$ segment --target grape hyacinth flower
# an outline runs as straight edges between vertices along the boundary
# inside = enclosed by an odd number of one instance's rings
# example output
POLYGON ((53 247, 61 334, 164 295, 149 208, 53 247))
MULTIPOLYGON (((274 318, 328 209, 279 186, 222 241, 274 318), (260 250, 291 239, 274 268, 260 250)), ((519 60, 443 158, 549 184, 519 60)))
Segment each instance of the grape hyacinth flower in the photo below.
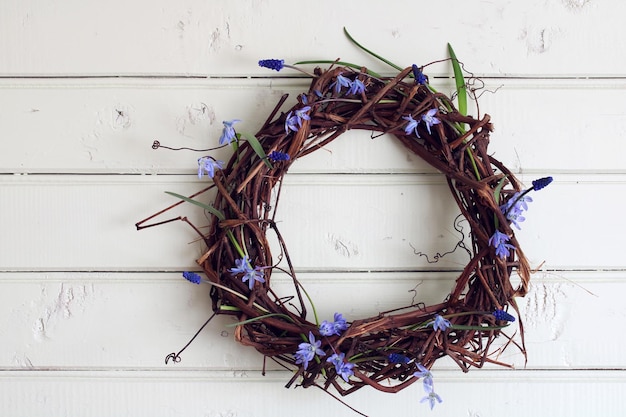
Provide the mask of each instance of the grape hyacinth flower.
POLYGON ((284 60, 280 59, 266 59, 264 60, 259 60, 258 63, 259 66, 277 71, 278 71, 282 70, 285 65, 284 64, 284 60))
POLYGON ((258 266, 253 269, 250 264, 250 262, 247 255, 242 258, 235 260, 236 267, 229 269, 230 273, 234 276, 238 274, 243 274, 242 279, 243 283, 248 282, 249 289, 252 290, 255 282, 256 281, 264 283, 263 273, 258 266))
POLYGON ((186 271, 182 274, 185 279, 195 284, 200 284, 202 280, 201 276, 193 272, 186 271))
POLYGON ((422 114, 422 119, 425 123, 429 134, 431 134, 431 127, 434 125, 442 123, 439 119, 434 116, 437 112, 439 110, 435 109, 430 109, 430 110, 423 115, 422 114))
POLYGON ((554 179, 550 176, 537 179, 532 181, 532 187, 522 192, 517 192, 504 204, 500 208, 501 211, 508 220, 519 230, 521 229, 519 223, 524 221, 525 219, 522 215, 523 211, 528 209, 528 202, 533 202, 532 198, 527 195, 530 191, 538 191, 548 186, 554 179))
POLYGON ((354 364, 352 363, 344 361, 345 357, 345 353, 335 353, 326 360, 331 363, 335 366, 336 373, 342 377, 344 381, 348 382, 350 376, 354 375, 354 370, 353 372, 354 364))
POLYGON ((405 126, 404 130, 406 135, 410 135, 411 133, 415 133, 415 134, 419 139, 420 137, 417 128, 419 124, 419 121, 414 120, 412 116, 410 114, 407 116, 402 117, 403 119, 408 121, 409 123, 405 126))
POLYGON ((496 230, 489 240, 488 243, 496 249, 495 251, 496 255, 502 259, 508 258, 510 250, 515 250, 515 246, 506 242, 510 240, 509 236, 497 230, 496 230))
POLYGON ((202 178, 204 171, 212 179, 215 175, 215 170, 218 169, 220 170, 223 169, 224 161, 216 160, 211 157, 206 156, 198 159, 198 177, 202 178))
POLYGON ((432 392, 434 384, 433 381, 433 376, 431 372, 425 367, 420 363, 418 363, 417 366, 419 370, 413 374, 415 377, 422 378, 425 391, 428 392, 432 392))
POLYGON ((540 178, 531 182, 533 186, 532 188, 534 191, 538 191, 544 188, 550 184, 553 180, 554 179, 551 176, 540 178))
POLYGON ((511 322, 515 322, 515 317, 503 310, 496 310, 491 314, 498 320, 511 322))
POLYGON ((389 362, 393 363, 408 364, 411 360, 410 358, 404 355, 397 353, 392 353, 388 355, 389 362))
POLYGON ((273 162, 283 161, 287 161, 291 159, 290 158, 289 154, 283 152, 277 151, 272 151, 268 156, 269 159, 273 162))
POLYGON ((342 332, 348 328, 346 321, 343 317, 341 313, 334 313, 334 322, 331 323, 325 320, 321 323, 319 327, 321 335, 325 336, 329 336, 334 335, 340 336, 342 332))
POLYGON ((412 69, 416 84, 425 85, 427 82, 427 78, 416 64, 412 64, 412 69))
POLYGON ((321 348, 321 341, 317 341, 312 333, 313 332, 309 332, 309 343, 300 343, 298 347, 298 351, 294 355, 296 359, 296 364, 303 364, 305 370, 308 366, 309 362, 313 360, 316 355, 321 356, 325 356, 325 352, 321 348))
POLYGON ((231 144, 232 140, 236 138, 236 133, 233 127, 234 124, 242 120, 235 119, 228 121, 224 121, 222 122, 224 126, 222 133, 219 139, 219 144, 224 145, 231 144))
MULTIPOLYGON (((427 395, 420 400, 420 404, 428 400, 431 410, 434 408, 436 401, 441 404, 442 400, 441 397, 433 391, 431 390, 432 391, 427 391, 427 395)), ((424 387, 425 389, 426 390, 426 387, 424 387)))
POLYGON ((444 331, 449 328, 451 327, 451 322, 440 315, 436 315, 433 322, 429 324, 433 324, 433 329, 435 330, 439 330, 444 331))

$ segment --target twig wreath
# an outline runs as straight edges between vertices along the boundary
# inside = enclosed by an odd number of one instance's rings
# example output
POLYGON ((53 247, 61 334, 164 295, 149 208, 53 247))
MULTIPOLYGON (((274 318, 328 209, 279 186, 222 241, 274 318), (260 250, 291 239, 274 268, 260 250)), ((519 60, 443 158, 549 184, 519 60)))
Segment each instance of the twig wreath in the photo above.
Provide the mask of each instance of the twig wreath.
MULTIPOLYGON (((227 164, 205 155, 198 160, 198 176, 209 175, 213 184, 188 197, 172 193, 181 201, 136 224, 138 229, 181 219, 193 227, 208 248, 197 261, 207 279, 193 272, 184 272, 184 277, 195 284, 210 283, 213 314, 230 314, 238 318, 234 339, 295 372, 286 385, 316 386, 326 391, 332 386, 343 396, 367 385, 384 392, 398 392, 421 379, 431 408, 442 399, 435 393, 430 369, 437 359, 448 356, 464 371, 490 363, 511 367, 492 357, 493 343, 501 335, 525 355, 523 326, 519 324, 519 341, 501 331, 515 319, 506 309, 518 310, 514 297, 526 295, 532 270, 511 227, 524 220, 529 191, 542 189, 552 181, 551 177, 538 179, 526 191, 509 169, 487 152, 492 126, 488 114, 479 119, 466 115, 467 91, 459 63, 449 47, 457 86, 458 110, 450 98, 431 87, 421 67, 398 68, 352 40, 356 45, 400 70, 396 77, 384 77, 357 65, 333 61, 326 70, 315 68, 309 88, 288 111, 279 112, 287 96, 283 96, 256 135, 235 132, 236 120, 226 121, 219 145, 233 145, 234 152, 227 164), (319 321, 313 302, 300 282, 275 218, 284 176, 295 161, 327 145, 351 128, 393 135, 402 145, 445 175, 451 193, 471 229, 471 260, 463 269, 446 299, 435 305, 414 304, 349 322, 338 312, 332 321, 319 321), (184 216, 144 226, 147 221, 184 201, 198 205, 210 214, 209 232, 203 232, 184 216), (289 275, 295 296, 287 299, 279 297, 271 287, 272 272, 277 269, 289 275), (279 263, 273 258, 267 234, 274 233, 280 246, 279 263), (217 190, 216 198, 210 205, 195 198, 210 189, 217 190), (514 272, 520 277, 516 288, 511 281, 514 272), (313 318, 307 313, 312 306, 313 318)), ((282 60, 260 60, 259 65, 278 71, 287 66, 282 60)), ((181 351, 166 358, 179 361, 181 351)), ((164 147, 155 141, 154 148, 164 147)))

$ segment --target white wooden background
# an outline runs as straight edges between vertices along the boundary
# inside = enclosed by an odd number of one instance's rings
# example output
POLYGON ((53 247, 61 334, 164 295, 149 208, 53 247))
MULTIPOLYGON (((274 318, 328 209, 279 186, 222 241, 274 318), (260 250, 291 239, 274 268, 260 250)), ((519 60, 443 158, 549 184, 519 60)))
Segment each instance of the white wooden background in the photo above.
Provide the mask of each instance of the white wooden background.
MULTIPOLYGON (((284 91, 295 95, 307 87, 307 80, 290 78, 255 66, 260 58, 283 58, 287 61, 339 58, 385 71, 385 67, 356 49, 341 34, 346 25, 358 40, 403 66, 446 58, 446 42, 451 42, 462 61, 493 90, 480 98, 481 111, 490 113, 496 128, 490 149, 525 181, 552 174, 556 183, 535 196, 519 239, 535 267, 545 262, 533 279, 530 295, 519 301, 526 330, 528 364, 511 350, 501 358, 517 365, 515 370, 492 368, 463 373, 448 361, 434 367, 437 390, 445 401, 429 412, 418 384, 394 396, 364 389, 344 399, 370 416, 432 416, 626 415, 626 361, 624 354, 626 263, 621 238, 625 235, 622 216, 626 182, 626 57, 623 1, 565 0, 415 2, 401 1, 318 2, 197 0, 166 1, 3 0, 0 11, 0 416, 196 416, 215 417, 356 415, 320 391, 282 388, 290 375, 274 368, 261 377, 262 356, 235 344, 227 317, 214 321, 185 353, 180 364, 165 366, 164 355, 181 348, 210 314, 207 288, 184 283, 179 272, 191 268, 201 250, 183 223, 136 232, 133 224, 174 201, 162 192, 192 193, 204 183, 195 177, 196 154, 150 149, 154 138, 170 146, 208 147, 216 144, 223 120, 240 118, 239 130, 255 131, 284 91)), ((442 177, 386 137, 372 141, 366 133, 349 134, 332 146, 298 162, 289 174, 278 217, 300 276, 325 319, 339 310, 352 320, 408 303, 417 284, 422 301, 437 301, 444 297, 466 259, 460 252, 433 266, 414 254, 412 247, 431 253, 448 250, 456 241, 451 222, 456 214, 442 177), (348 303, 340 291, 349 291, 348 303)), ((435 86, 451 91, 447 65, 427 69, 435 86)), ((177 211, 203 219, 192 207, 177 211)))

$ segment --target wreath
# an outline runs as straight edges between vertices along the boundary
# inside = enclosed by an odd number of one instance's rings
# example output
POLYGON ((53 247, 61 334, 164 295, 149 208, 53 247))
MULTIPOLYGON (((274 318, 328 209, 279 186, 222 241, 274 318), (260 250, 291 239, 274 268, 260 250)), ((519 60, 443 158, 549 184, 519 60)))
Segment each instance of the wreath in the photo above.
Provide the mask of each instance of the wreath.
MULTIPOLYGON (((326 69, 314 68, 309 89, 298 96, 296 104, 286 111, 279 111, 288 96, 283 96, 255 135, 236 132, 237 120, 225 121, 220 146, 233 146, 234 152, 227 163, 206 155, 198 159, 198 175, 211 177, 213 183, 189 197, 171 193, 180 199, 176 204, 136 224, 138 229, 183 219, 199 234, 207 249, 197 262, 206 278, 194 272, 183 272, 184 277, 195 284, 210 283, 213 315, 226 314, 237 317, 235 339, 294 372, 286 386, 318 387, 328 392, 331 386, 344 396, 367 385, 383 392, 397 392, 421 380, 427 395, 422 399, 432 406, 442 399, 435 393, 431 368, 437 359, 448 356, 464 371, 490 363, 511 367, 492 355, 513 344, 526 356, 522 324, 512 336, 501 331, 516 319, 507 310, 519 311, 514 298, 527 294, 531 269, 511 226, 519 227, 529 200, 528 192, 541 189, 552 181, 551 177, 538 179, 526 190, 509 169, 487 152, 492 126, 488 114, 476 119, 466 114, 467 89, 458 59, 449 47, 457 88, 458 110, 451 98, 433 89, 422 67, 401 68, 395 77, 384 77, 357 65, 334 61, 326 69), (319 320, 313 302, 300 282, 276 220, 283 179, 294 162, 339 138, 344 132, 356 129, 390 135, 445 176, 452 196, 471 229, 471 259, 463 269, 446 299, 435 305, 416 303, 350 322, 338 311, 332 320, 319 320), (198 205, 211 215, 208 231, 203 231, 184 216, 144 226, 147 221, 184 201, 198 205), (294 286, 292 297, 280 297, 272 288, 272 274, 276 269, 286 274, 294 286), (197 197, 211 189, 217 193, 212 205, 197 197), (271 232, 277 237, 279 255, 273 256, 268 236, 271 232), (500 335, 505 337, 503 347, 493 343, 500 335)), ((279 71, 289 66, 282 60, 259 60, 260 66, 279 71)), ((180 352, 168 355, 167 360, 180 361, 180 352)), ((163 146, 155 142, 155 149, 163 146)))

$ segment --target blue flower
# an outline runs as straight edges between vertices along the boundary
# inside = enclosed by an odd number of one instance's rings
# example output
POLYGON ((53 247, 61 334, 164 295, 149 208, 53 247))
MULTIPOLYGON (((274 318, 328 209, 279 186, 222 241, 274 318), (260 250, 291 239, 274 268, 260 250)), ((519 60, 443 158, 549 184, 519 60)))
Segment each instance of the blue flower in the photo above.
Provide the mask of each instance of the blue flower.
POLYGON ((450 321, 444 318, 440 315, 436 315, 433 322, 429 323, 433 325, 433 329, 435 330, 439 330, 444 331, 450 327, 451 325, 450 321))
POLYGON ((198 159, 198 177, 202 178, 204 171, 212 179, 215 175, 215 169, 223 169, 224 162, 222 161, 216 160, 211 157, 202 157, 198 159))
POLYGON ((533 181, 532 182, 533 187, 531 188, 535 191, 538 191, 544 188, 550 184, 553 180, 552 176, 547 176, 549 177, 540 178, 533 181))
POLYGON ((235 260, 235 267, 229 269, 230 273, 234 276, 238 274, 244 274, 242 278, 243 282, 248 282, 249 289, 252 290, 255 282, 256 281, 263 283, 265 282, 263 275, 263 273, 259 267, 252 268, 249 260, 247 255, 242 258, 235 260))
POLYGON ((302 126, 302 120, 310 120, 310 116, 306 113, 312 108, 310 106, 306 106, 298 110, 288 112, 285 122, 285 130, 288 135, 290 130, 297 132, 302 126))
POLYGON ((412 360, 408 357, 404 355, 397 353, 392 353, 388 355, 388 358, 391 363, 396 363, 407 364, 412 360))
POLYGON ((516 192, 504 205, 500 206, 500 210, 511 223, 519 230, 521 229, 518 223, 522 222, 526 219, 522 215, 524 210, 528 210, 528 202, 533 202, 532 197, 525 195, 527 191, 525 192, 516 192))
POLYGON ((222 145, 230 144, 232 140, 236 138, 236 133, 233 127, 234 124, 242 120, 236 119, 228 121, 223 121, 224 128, 221 135, 219 139, 219 144, 222 145))
POLYGON ((280 59, 267 59, 265 60, 259 60, 258 63, 259 66, 277 71, 280 71, 284 66, 284 60, 280 59))
POLYGON ((334 321, 331 323, 325 320, 321 323, 319 327, 321 335, 325 336, 329 336, 334 335, 340 336, 342 332, 346 330, 348 326, 345 319, 341 313, 334 313, 334 321))
POLYGON ((422 403, 426 401, 429 401, 429 403, 431 410, 433 409, 435 405, 435 400, 439 403, 443 402, 442 401, 441 397, 433 391, 431 390, 432 391, 427 391, 427 396, 423 397, 420 401, 420 403, 422 403))
POLYGON ((431 372, 419 362, 417 365, 419 371, 414 373, 413 376, 423 379, 424 389, 428 392, 432 392, 434 384, 433 381, 433 376, 431 372))
POLYGON ((335 366, 336 373, 342 377, 344 381, 348 382, 350 376, 355 375, 353 370, 355 364, 344 361, 345 355, 344 353, 338 353, 340 354, 335 353, 326 360, 331 363, 335 366))
POLYGON ((325 352, 321 348, 321 341, 316 341, 314 335, 309 331, 309 343, 300 343, 298 347, 298 351, 294 355, 296 359, 296 364, 303 364, 305 370, 308 366, 309 362, 313 360, 316 355, 321 356, 325 356, 325 352))
POLYGON ((408 121, 409 123, 405 126, 404 130, 406 135, 409 135, 414 132, 417 137, 420 138, 417 128, 419 124, 419 121, 414 120, 412 116, 410 114, 407 116, 402 117, 403 119, 408 121))
POLYGON ((200 284, 202 280, 201 276, 193 272, 190 272, 186 271, 182 274, 185 279, 195 284, 200 284))
POLYGON ((427 82, 427 78, 416 64, 413 64, 412 67, 413 74, 415 79, 415 83, 418 84, 425 85, 427 82))
POLYGON ((513 322, 515 321, 515 317, 503 310, 495 310, 492 314, 497 320, 513 322))
POLYGON ((436 124, 440 124, 441 122, 438 118, 434 117, 438 110, 436 109, 430 109, 428 112, 423 115, 422 114, 422 119, 425 123, 429 134, 431 134, 431 127, 436 124))
POLYGON ((351 95, 359 95, 365 91, 365 86, 363 82, 357 78, 355 78, 350 84, 350 89, 348 90, 348 94, 351 95))
POLYGON ((274 162, 281 161, 286 161, 290 160, 290 158, 289 154, 283 152, 277 151, 272 151, 268 156, 269 159, 274 162))
POLYGON ((334 90, 336 94, 340 93, 342 87, 351 87, 351 82, 349 78, 342 76, 344 75, 339 74, 336 79, 337 80, 333 83, 332 83, 330 87, 334 86, 334 90))
POLYGON ((496 230, 490 239, 488 243, 496 249, 495 251, 496 255, 502 259, 508 258, 510 250, 515 250, 515 246, 508 243, 510 239, 509 236, 496 230))

